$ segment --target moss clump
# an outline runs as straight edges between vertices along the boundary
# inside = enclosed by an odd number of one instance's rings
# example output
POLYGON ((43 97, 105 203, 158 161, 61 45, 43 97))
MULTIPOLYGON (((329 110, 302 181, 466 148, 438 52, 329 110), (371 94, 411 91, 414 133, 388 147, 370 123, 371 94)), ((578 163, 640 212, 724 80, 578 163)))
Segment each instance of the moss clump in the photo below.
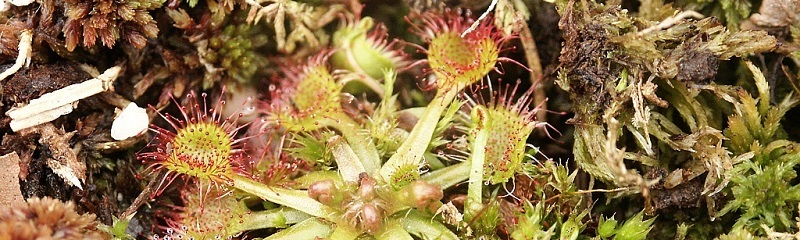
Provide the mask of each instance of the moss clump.
POLYGON ((157 24, 149 11, 162 7, 164 0, 121 1, 105 0, 82 1, 77 0, 65 0, 66 20, 63 31, 66 38, 66 48, 71 51, 75 49, 79 43, 88 48, 94 47, 98 40, 111 49, 121 37, 126 42, 137 48, 144 48, 148 38, 155 38, 159 31, 157 24))
POLYGON ((99 225, 94 214, 77 214, 74 203, 70 202, 65 203, 55 199, 47 197, 43 198, 30 198, 24 203, 19 203, 9 206, 4 206, 0 211, 0 238, 7 239, 48 239, 52 238, 73 239, 107 239, 111 237, 97 229, 99 225))

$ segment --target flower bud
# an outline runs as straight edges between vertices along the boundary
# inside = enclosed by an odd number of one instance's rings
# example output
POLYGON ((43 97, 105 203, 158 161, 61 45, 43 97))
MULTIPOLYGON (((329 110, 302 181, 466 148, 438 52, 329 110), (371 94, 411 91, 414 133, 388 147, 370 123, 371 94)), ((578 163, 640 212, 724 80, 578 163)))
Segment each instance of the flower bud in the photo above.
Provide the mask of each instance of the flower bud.
POLYGON ((399 200, 405 204, 415 208, 424 208, 429 207, 431 203, 439 201, 443 198, 443 192, 440 186, 433 185, 428 183, 424 181, 414 181, 409 185, 403 188, 400 192, 399 200))
POLYGON ((380 208, 373 203, 368 203, 363 205, 361 209, 360 217, 361 221, 359 226, 368 233, 373 234, 382 226, 383 212, 380 208))
POLYGON ((374 178, 370 177, 365 173, 363 173, 359 176, 360 180, 359 187, 357 193, 360 198, 364 201, 369 201, 374 199, 375 197, 375 190, 377 183, 377 182, 374 178))
POLYGON ((311 198, 324 204, 329 206, 333 206, 338 204, 342 202, 342 194, 341 194, 333 181, 329 179, 327 180, 319 181, 314 183, 309 186, 308 190, 308 194, 311 198))

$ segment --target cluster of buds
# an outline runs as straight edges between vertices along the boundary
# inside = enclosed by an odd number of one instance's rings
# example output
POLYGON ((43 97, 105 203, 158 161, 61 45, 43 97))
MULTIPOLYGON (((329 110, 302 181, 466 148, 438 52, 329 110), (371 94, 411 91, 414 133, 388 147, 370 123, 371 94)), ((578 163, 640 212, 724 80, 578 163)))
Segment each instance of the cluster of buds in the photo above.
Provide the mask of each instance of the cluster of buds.
POLYGON ((382 228, 385 220, 393 209, 407 207, 433 212, 442 205, 440 201, 443 197, 443 192, 440 187, 421 181, 416 181, 396 191, 391 187, 380 184, 373 178, 362 172, 356 185, 352 183, 339 186, 332 180, 325 180, 316 182, 309 186, 308 193, 310 197, 343 213, 342 217, 345 222, 362 231, 372 234, 382 228))
POLYGON ((388 209, 388 202, 383 198, 386 194, 381 186, 379 186, 376 180, 363 172, 359 177, 360 179, 357 186, 345 186, 339 187, 331 180, 326 180, 317 182, 309 186, 308 193, 310 197, 326 205, 330 206, 343 212, 342 216, 343 220, 351 226, 371 234, 375 232, 382 227, 385 216, 388 209))

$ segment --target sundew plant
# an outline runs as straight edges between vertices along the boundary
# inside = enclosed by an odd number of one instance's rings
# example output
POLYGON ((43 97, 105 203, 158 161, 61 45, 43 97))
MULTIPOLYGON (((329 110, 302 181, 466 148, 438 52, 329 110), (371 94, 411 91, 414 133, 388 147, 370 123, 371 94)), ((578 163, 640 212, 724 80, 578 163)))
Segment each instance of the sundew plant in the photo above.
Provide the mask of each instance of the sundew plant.
POLYGON ((660 0, 480 0, 476 1, 240 0, 39 0, 0 2, 0 62, 0 107, 5 114, 0 119, 0 158, 12 165, 19 180, 0 186, 0 196, 7 189, 30 200, 0 207, 0 239, 96 238, 101 239, 467 239, 800 239, 800 143, 799 111, 800 77, 800 4, 791 0, 664 1, 660 0))

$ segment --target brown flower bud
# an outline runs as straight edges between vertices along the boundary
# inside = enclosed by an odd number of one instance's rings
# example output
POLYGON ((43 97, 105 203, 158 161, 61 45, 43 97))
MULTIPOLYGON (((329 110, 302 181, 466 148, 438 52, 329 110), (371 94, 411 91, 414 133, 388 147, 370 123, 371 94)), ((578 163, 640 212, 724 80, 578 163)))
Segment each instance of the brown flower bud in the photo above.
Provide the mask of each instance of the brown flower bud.
POLYGON ((443 197, 443 192, 441 187, 427 183, 427 182, 418 180, 413 182, 407 186, 403 188, 400 192, 400 200, 407 205, 416 208, 424 208, 428 207, 432 203, 441 200, 443 197))
POLYGON ((360 178, 359 187, 357 191, 358 196, 364 201, 369 201, 375 198, 375 190, 377 186, 377 181, 373 178, 369 176, 365 173, 363 173, 358 177, 360 178))
POLYGON ((361 209, 360 218, 360 225, 362 229, 371 234, 375 233, 382 225, 383 213, 381 209, 374 203, 365 203, 361 209))
POLYGON ((333 181, 329 179, 327 180, 319 181, 314 183, 310 185, 308 189, 308 193, 309 197, 329 206, 333 206, 338 204, 342 202, 341 194, 333 181))

